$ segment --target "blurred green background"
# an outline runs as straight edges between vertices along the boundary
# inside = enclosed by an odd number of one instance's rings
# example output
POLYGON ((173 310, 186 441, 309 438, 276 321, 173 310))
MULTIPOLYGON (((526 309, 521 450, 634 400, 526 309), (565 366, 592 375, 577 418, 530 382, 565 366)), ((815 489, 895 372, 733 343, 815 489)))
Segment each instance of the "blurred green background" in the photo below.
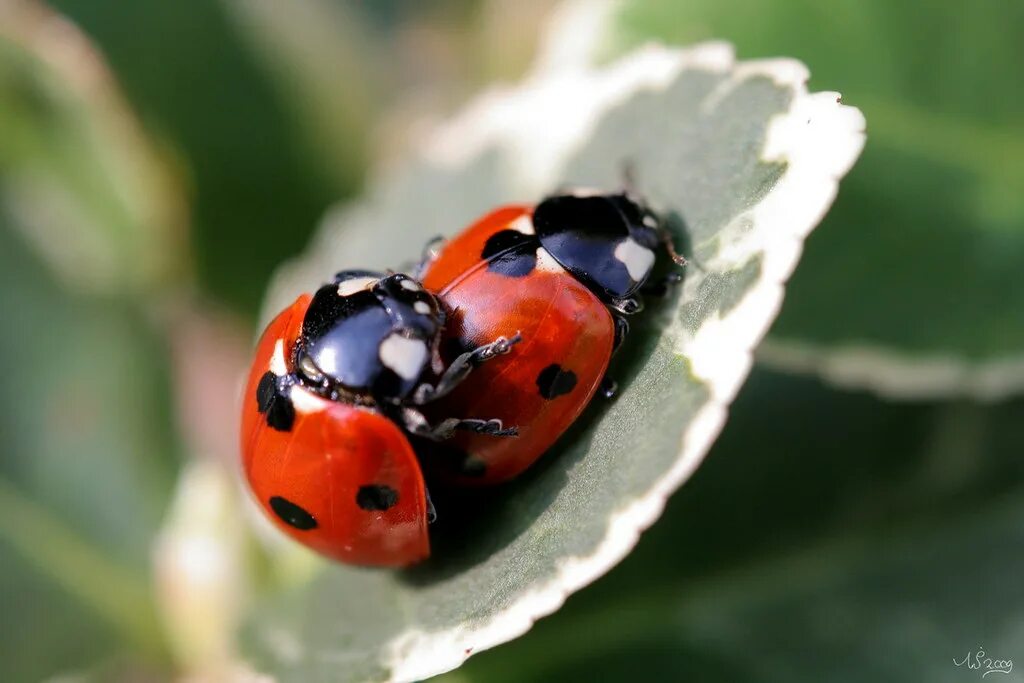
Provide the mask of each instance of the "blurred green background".
MULTIPOLYGON (((0 613, 0 679, 31 682, 65 674, 100 680, 165 680, 206 664, 167 627, 168 589, 155 547, 183 463, 234 459, 233 398, 267 280, 278 263, 301 250, 325 210, 357 192, 372 168, 393 159, 421 123, 443 117, 486 83, 517 78, 530 63, 550 0, 345 1, 341 0, 61 0, 52 4, 0 0, 0 310, 6 323, 0 341, 0 580, 7 603, 0 613)), ((1016 425, 1024 402, 932 396, 898 403, 776 371, 756 370, 739 398, 729 425, 704 466, 623 564, 511 645, 474 657, 449 680, 538 681, 600 675, 607 680, 854 681, 971 680, 950 662, 981 646, 998 658, 1024 657, 1024 432, 1016 425)), ((1024 345, 1024 94, 1018 72, 1024 61, 1024 5, 1018 1, 961 2, 649 0, 627 3, 618 20, 618 48, 653 38, 683 44, 714 37, 733 41, 741 58, 793 55, 811 66, 811 88, 836 90, 868 116, 869 143, 828 217, 810 240, 773 336, 827 346, 869 344, 914 358, 939 353, 977 365, 1021 356, 1024 345)))

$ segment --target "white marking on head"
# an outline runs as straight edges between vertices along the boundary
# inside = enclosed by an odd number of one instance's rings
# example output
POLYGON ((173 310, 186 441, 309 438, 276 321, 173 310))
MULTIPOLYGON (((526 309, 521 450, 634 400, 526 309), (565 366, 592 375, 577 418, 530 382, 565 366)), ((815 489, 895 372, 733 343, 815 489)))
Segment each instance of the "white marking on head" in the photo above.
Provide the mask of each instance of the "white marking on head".
POLYGON ((274 350, 271 357, 269 368, 272 373, 278 376, 286 375, 288 371, 285 360, 284 347, 284 339, 278 339, 275 344, 274 350))
POLYGON ((421 288, 419 284, 415 281, 410 279, 404 279, 399 282, 402 288, 412 291, 419 291, 421 288))
POLYGON ((338 296, 350 296, 363 290, 368 290, 378 283, 376 278, 353 278, 350 280, 346 280, 338 283, 338 296))
POLYGON ((418 301, 414 303, 413 307, 416 312, 425 315, 429 314, 432 310, 430 305, 424 301, 418 301))
POLYGON ((546 249, 542 247, 538 247, 536 251, 536 269, 542 271, 553 273, 566 273, 565 269, 554 259, 546 249))
POLYGON ((410 381, 416 379, 420 373, 428 355, 427 345, 421 340, 406 338, 397 333, 393 333, 384 339, 379 348, 379 357, 384 366, 390 369, 404 379, 410 381))
POLYGON ((336 349, 330 346, 326 346, 318 352, 317 365, 321 372, 330 375, 334 375, 338 372, 336 353, 336 349))
POLYGON ((535 234, 535 229, 532 220, 532 216, 528 213, 520 216, 509 224, 508 228, 517 231, 523 234, 531 235, 535 234))
POLYGON ((291 386, 289 397, 297 413, 304 414, 308 414, 318 412, 324 410, 328 404, 325 399, 312 393, 300 386, 291 386))
POLYGON ((628 237, 619 243, 614 252, 614 257, 624 264, 631 278, 635 281, 641 281, 649 274, 655 260, 655 255, 653 251, 639 244, 630 237, 628 237))
POLYGON ((568 196, 576 198, 587 198, 606 195, 608 191, 587 187, 580 187, 576 188, 571 188, 565 192, 565 196, 568 196))
POLYGON ((351 295, 364 290, 370 289, 378 280, 376 277, 357 277, 342 281, 338 284, 337 291, 338 295, 343 297, 351 295))

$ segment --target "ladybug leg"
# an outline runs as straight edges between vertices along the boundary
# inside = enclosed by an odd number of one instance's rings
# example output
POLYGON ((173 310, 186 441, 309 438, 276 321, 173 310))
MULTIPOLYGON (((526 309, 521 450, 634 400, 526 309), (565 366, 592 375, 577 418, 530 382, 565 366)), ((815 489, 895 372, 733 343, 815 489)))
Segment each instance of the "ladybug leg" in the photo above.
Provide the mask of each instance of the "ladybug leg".
POLYGON ((620 315, 614 315, 613 318, 615 324, 614 337, 612 352, 613 354, 618 351, 630 329, 630 326, 626 318, 620 315))
MULTIPOLYGON (((630 329, 628 321, 624 316, 616 313, 613 317, 615 327, 612 354, 614 354, 618 351, 630 329)), ((618 383, 606 374, 601 381, 598 391, 604 398, 609 399, 613 398, 618 392, 618 383)))
POLYGON ((653 282, 646 283, 641 291, 644 296, 649 296, 653 298, 663 298, 677 285, 683 281, 683 277, 681 273, 677 272, 671 272, 653 282))
POLYGON ((605 399, 611 399, 617 395, 619 387, 617 382, 606 374, 602 379, 598 390, 605 399))
POLYGON ((421 280, 423 275, 428 267, 437 258, 445 243, 447 241, 445 237, 438 235, 428 240, 421 253, 420 260, 410 269, 413 276, 416 280, 421 280))
POLYGON ((638 297, 629 297, 627 298, 615 300, 607 305, 615 313, 625 316, 632 315, 641 312, 644 308, 643 303, 638 297))
POLYGON ((518 427, 513 427, 505 428, 500 419, 462 419, 455 422, 454 429, 493 436, 518 437, 518 427))
POLYGON ((508 353, 513 345, 521 341, 521 336, 518 332, 511 338, 500 337, 489 343, 478 347, 462 354, 455 359, 448 367, 435 385, 424 384, 418 387, 413 397, 414 404, 421 405, 441 397, 449 393, 461 382, 465 379, 476 366, 494 357, 508 353))
POLYGON ((425 487, 426 505, 427 511, 426 509, 427 520, 428 524, 435 522, 437 518, 437 512, 431 497, 429 489, 425 487))
POLYGON ((434 441, 440 441, 450 438, 457 431, 467 431, 495 436, 512 437, 518 436, 518 429, 514 427, 505 428, 501 420, 495 419, 488 420, 448 418, 435 425, 431 425, 419 411, 411 408, 404 408, 400 416, 402 424, 410 434, 434 441))

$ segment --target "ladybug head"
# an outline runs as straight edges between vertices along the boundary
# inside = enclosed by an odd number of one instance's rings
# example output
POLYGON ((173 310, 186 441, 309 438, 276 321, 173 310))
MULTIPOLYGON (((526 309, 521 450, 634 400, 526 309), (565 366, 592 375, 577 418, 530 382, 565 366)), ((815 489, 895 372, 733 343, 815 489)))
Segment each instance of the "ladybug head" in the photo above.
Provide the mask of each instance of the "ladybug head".
POLYGON ((654 265, 656 252, 662 240, 660 221, 651 210, 627 194, 592 194, 577 192, 548 197, 537 205, 533 214, 534 228, 542 246, 564 267, 604 300, 609 302, 629 298, 648 278, 654 265))
POLYGON ((343 395, 359 402, 400 402, 413 391, 432 364, 444 319, 438 301, 414 280, 402 274, 384 274, 367 271, 343 271, 314 294, 305 315, 294 358, 298 379, 304 385, 324 395, 343 395))

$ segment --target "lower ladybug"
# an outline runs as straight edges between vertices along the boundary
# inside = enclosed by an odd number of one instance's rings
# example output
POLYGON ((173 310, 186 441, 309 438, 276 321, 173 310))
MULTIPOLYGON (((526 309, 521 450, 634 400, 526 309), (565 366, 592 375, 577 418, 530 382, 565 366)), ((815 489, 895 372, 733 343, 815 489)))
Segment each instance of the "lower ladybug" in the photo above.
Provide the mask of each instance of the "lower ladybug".
POLYGON ((547 197, 535 207, 517 205, 500 208, 484 216, 425 260, 418 277, 451 312, 446 335, 452 348, 445 350, 454 357, 492 337, 521 333, 524 341, 499 363, 483 367, 435 407, 452 414, 473 409, 519 426, 518 439, 506 440, 463 432, 442 444, 423 444, 424 461, 432 464, 439 477, 460 485, 493 484, 515 477, 540 457, 580 414, 603 383, 610 360, 629 328, 625 317, 641 310, 640 290, 649 279, 659 250, 666 251, 678 265, 686 261, 675 252, 663 221, 631 193, 603 194, 576 192, 547 197))
POLYGON ((290 536, 325 555, 353 564, 403 566, 429 556, 427 525, 433 513, 420 468, 406 434, 441 439, 462 428, 499 437, 516 434, 497 420, 447 418, 432 426, 417 407, 447 394, 480 362, 507 352, 519 337, 499 337, 457 356, 446 366, 437 350, 446 318, 436 299, 414 280, 402 274, 383 275, 366 271, 345 271, 311 296, 305 293, 271 322, 259 341, 244 395, 241 431, 242 457, 246 479, 258 502, 272 520, 290 536))

